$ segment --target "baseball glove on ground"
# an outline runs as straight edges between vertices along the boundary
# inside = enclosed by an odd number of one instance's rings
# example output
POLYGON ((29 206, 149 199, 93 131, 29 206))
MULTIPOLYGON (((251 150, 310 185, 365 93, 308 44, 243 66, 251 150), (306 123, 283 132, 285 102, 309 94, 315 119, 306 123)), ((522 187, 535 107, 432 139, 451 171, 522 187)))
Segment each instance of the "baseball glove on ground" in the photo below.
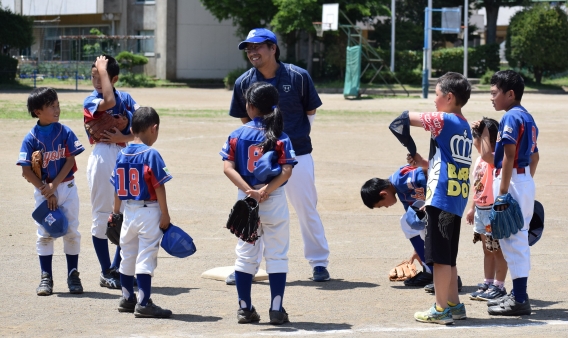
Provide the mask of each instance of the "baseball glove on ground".
POLYGON ((523 216, 517 201, 508 193, 496 198, 489 217, 490 219, 493 239, 502 239, 510 237, 512 234, 516 234, 524 225, 524 221, 523 216), (503 205, 507 206, 505 210, 497 211, 496 207, 503 205))
POLYGON ((405 260, 403 261, 389 272, 389 281, 403 281, 409 279, 417 275, 417 270, 414 264, 410 262, 405 260))
POLYGON ((260 225, 259 208, 259 203, 253 198, 248 196, 243 199, 237 201, 234 205, 230 213, 226 226, 236 237, 248 243, 254 244, 259 237, 258 233, 258 229, 260 225))
POLYGON ((110 241, 114 244, 118 246, 120 242, 120 237, 123 220, 123 213, 110 214, 108 219, 106 235, 110 241))
POLYGON ((37 177, 41 180, 42 178, 42 174, 41 172, 43 159, 42 161, 42 155, 41 151, 37 150, 32 153, 31 158, 31 164, 32 170, 37 177))
POLYGON ((491 252, 495 252, 499 250, 500 248, 499 240, 495 239, 492 235, 487 235, 486 233, 485 243, 486 249, 491 252))
POLYGON ((128 117, 121 115, 112 115, 105 112, 101 112, 99 117, 85 123, 85 127, 87 131, 91 136, 95 142, 99 142, 104 137, 103 133, 110 130, 115 127, 121 131, 125 129, 128 125, 128 117))

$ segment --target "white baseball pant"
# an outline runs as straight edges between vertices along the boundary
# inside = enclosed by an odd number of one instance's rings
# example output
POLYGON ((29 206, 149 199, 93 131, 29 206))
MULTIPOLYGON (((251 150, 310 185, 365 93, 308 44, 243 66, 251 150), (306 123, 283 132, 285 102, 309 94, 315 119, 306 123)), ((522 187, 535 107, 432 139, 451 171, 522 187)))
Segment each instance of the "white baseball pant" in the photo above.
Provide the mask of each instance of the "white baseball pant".
MULTIPOLYGON (((288 267, 289 233, 289 213, 285 190, 281 187, 272 192, 267 200, 259 204, 259 214, 261 222, 259 229, 259 233, 263 239, 264 249, 258 243, 254 244, 247 243, 239 239, 235 249, 237 257, 234 270, 250 274, 255 275, 258 269, 259 263, 258 258, 264 256, 266 263, 266 270, 268 274, 275 273, 288 273, 288 267)), ((238 194, 238 200, 243 198, 247 195, 239 189, 238 194)))
MULTIPOLYGON (((519 204, 524 220, 524 225, 522 229, 508 238, 499 240, 503 255, 507 262, 510 274, 512 279, 528 277, 530 269, 530 248, 528 242, 528 231, 534 210, 535 188, 534 180, 530 174, 530 168, 527 166, 524 173, 520 174, 514 168, 508 191, 519 204)), ((501 175, 494 177, 493 188, 494 196, 499 196, 499 189, 501 182, 501 175)))
POLYGON ((403 214, 400 219, 400 223, 401 229, 404 234, 406 239, 410 239, 416 236, 420 236, 423 241, 425 238, 425 230, 418 230, 411 228, 409 224, 407 223, 405 218, 405 214, 403 214))
POLYGON ((123 147, 114 144, 96 143, 88 160, 87 171, 87 178, 91 194, 92 218, 91 234, 96 237, 102 239, 107 239, 106 232, 108 217, 113 212, 114 198, 114 187, 109 181, 116 164, 117 155, 123 147))
MULTIPOLYGON (((77 189, 74 179, 66 182, 62 182, 57 188, 55 192, 57 199, 58 206, 66 217, 68 222, 68 230, 66 234, 62 236, 64 245, 64 254, 77 255, 80 253, 80 242, 81 236, 78 231, 79 221, 79 208, 80 204, 77 189)), ((54 251, 54 242, 55 238, 51 237, 47 231, 38 223, 34 221, 37 227, 37 234, 36 249, 39 256, 53 255, 54 251)), ((35 203, 34 211, 45 199, 37 187, 34 193, 35 203)))
POLYGON ((159 227, 161 212, 158 202, 149 202, 130 200, 125 201, 124 216, 120 239, 121 255, 122 260, 120 264, 119 272, 125 275, 132 276, 136 274, 149 274, 153 276, 154 271, 157 266, 157 257, 159 249, 159 243, 163 236, 163 232, 159 227))

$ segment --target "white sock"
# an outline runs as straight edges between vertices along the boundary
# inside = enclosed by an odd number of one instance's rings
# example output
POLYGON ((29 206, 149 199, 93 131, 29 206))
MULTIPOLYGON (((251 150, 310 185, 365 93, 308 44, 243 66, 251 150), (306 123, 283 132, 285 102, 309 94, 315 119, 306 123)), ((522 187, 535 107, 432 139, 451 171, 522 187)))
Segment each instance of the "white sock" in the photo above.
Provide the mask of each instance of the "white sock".
POLYGON ((274 311, 280 311, 281 307, 281 305, 282 297, 278 295, 278 296, 275 297, 272 302, 272 306, 271 310, 274 311))
POLYGON ((123 296, 126 300, 130 299, 130 294, 126 288, 124 287, 122 287, 122 294, 123 296))
POLYGON ((240 307, 244 309, 248 309, 247 310, 249 309, 245 301, 244 300, 240 300, 240 307))

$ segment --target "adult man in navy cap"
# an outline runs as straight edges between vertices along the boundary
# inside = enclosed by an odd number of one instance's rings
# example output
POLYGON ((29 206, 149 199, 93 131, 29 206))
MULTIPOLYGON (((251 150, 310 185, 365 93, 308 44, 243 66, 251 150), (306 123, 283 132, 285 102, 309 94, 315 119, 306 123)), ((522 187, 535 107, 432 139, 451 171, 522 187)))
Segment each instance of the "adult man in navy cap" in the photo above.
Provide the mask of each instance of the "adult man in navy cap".
MULTIPOLYGON (((294 173, 284 187, 288 198, 299 218, 300 228, 304 243, 304 254, 313 270, 313 281, 319 282, 328 281, 330 276, 327 270, 329 253, 329 249, 322 222, 316 209, 317 199, 317 194, 315 186, 314 163, 311 155, 312 146, 309 134, 316 115, 316 109, 322 105, 311 78, 307 71, 297 66, 279 61, 280 52, 275 34, 269 30, 261 28, 257 28, 250 31, 246 39, 239 44, 238 48, 245 51, 249 60, 254 67, 244 73, 236 80, 229 114, 236 118, 240 118, 244 124, 250 121, 246 111, 244 95, 249 86, 256 82, 263 81, 270 83, 278 89, 280 99, 279 107, 283 114, 284 124, 284 131, 291 139, 298 163, 294 168, 294 173)), ((228 276, 226 284, 233 284, 232 276, 228 276)))

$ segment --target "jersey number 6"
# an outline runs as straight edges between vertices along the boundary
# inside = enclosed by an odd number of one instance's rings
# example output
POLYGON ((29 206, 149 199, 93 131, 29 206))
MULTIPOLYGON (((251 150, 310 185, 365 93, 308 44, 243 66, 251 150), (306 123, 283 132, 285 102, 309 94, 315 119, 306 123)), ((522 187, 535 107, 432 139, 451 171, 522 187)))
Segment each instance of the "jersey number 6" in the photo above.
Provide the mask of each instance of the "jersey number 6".
POLYGON ((125 175, 126 168, 116 168, 116 174, 118 178, 118 183, 117 196, 132 196, 137 197, 140 193, 139 172, 137 168, 128 168, 128 176, 125 175), (126 184, 128 184, 128 190, 126 190, 126 184))

